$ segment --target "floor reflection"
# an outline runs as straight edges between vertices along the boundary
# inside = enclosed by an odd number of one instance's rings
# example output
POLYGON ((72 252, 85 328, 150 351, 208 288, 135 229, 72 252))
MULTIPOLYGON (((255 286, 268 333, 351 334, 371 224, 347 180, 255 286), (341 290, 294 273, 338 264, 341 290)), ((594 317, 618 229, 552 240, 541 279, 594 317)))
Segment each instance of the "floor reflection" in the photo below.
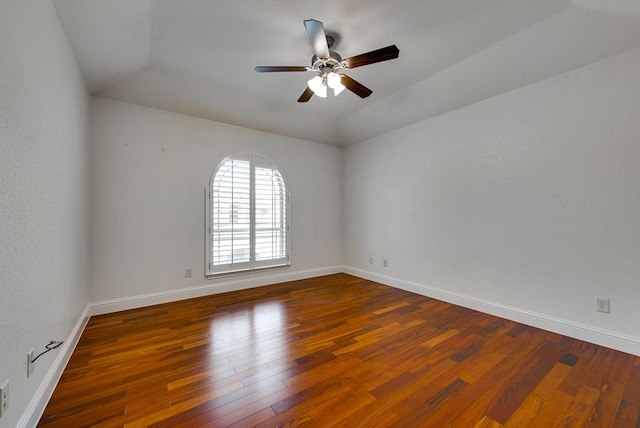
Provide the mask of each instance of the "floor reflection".
POLYGON ((243 370, 243 366, 255 368, 256 362, 267 365, 274 355, 286 354, 286 308, 279 302, 266 302, 257 304, 251 307, 216 316, 211 323, 210 331, 211 343, 210 347, 212 364, 219 364, 221 359, 227 359, 237 374, 243 370))

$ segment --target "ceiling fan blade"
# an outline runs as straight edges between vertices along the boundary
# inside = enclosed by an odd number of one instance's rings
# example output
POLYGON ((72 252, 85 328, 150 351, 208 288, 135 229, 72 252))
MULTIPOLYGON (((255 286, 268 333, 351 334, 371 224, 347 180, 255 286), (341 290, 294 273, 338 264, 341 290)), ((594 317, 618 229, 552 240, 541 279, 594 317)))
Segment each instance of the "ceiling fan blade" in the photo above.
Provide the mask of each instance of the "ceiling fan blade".
POLYGON ((320 59, 328 59, 330 56, 325 31, 322 22, 311 19, 303 21, 307 32, 307 34, 314 51, 315 55, 320 59))
POLYGON ((348 58, 344 60, 346 68, 350 69, 370 64, 393 59, 398 58, 399 54, 399 49, 394 44, 389 46, 372 51, 348 58))
POLYGON ((351 91, 362 98, 366 98, 372 94, 372 91, 358 82, 346 75, 342 74, 341 77, 341 81, 344 86, 351 91))
POLYGON ((304 72, 308 70, 308 68, 304 66, 256 66, 254 69, 255 71, 260 73, 267 72, 304 72))
POLYGON ((298 101, 298 102, 303 103, 309 101, 314 94, 313 90, 311 90, 308 86, 299 98, 298 101))

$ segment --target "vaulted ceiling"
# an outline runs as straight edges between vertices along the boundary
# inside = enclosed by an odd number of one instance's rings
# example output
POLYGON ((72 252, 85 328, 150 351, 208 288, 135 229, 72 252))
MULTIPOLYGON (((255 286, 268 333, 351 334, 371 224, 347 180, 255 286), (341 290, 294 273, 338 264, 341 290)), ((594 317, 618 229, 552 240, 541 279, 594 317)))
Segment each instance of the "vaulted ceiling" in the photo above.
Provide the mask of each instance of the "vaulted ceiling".
POLYGON ((640 1, 634 0, 328 0, 322 1, 274 0, 53 0, 90 91, 94 95, 323 143, 342 145, 360 141, 497 95, 640 46, 640 1), (296 103, 311 73, 255 73, 255 65, 310 65, 312 53, 302 20, 311 18, 320 20, 337 41, 333 48, 345 58, 392 44, 399 46, 400 58, 351 70, 348 74, 374 91, 365 100, 348 91, 327 99, 313 98, 306 104, 296 103))

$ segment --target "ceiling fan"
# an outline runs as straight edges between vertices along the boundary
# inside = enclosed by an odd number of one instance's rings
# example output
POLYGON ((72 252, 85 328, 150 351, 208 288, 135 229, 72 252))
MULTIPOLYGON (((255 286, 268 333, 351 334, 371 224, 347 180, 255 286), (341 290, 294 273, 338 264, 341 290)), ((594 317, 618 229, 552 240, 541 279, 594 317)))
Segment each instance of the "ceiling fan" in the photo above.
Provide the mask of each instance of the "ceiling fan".
POLYGON ((312 66, 256 66, 255 71, 260 73, 267 72, 313 72, 317 75, 308 81, 308 86, 297 101, 306 103, 314 94, 322 98, 327 98, 328 87, 333 90, 336 96, 346 88, 362 98, 368 97, 372 92, 371 90, 350 77, 342 73, 342 70, 347 70, 366 65, 398 58, 399 50, 396 46, 392 45, 351 57, 343 60, 340 55, 330 49, 334 42, 333 37, 326 35, 322 22, 311 19, 304 21, 307 34, 313 48, 314 54, 311 61, 312 66))

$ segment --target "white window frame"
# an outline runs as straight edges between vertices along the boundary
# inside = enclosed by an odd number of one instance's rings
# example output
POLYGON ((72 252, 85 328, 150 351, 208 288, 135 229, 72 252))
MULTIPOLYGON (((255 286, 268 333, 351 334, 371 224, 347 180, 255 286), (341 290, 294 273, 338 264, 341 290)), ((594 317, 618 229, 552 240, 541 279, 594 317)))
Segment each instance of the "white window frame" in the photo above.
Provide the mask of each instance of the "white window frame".
MULTIPOLYGON (((205 189, 205 223, 206 245, 205 252, 206 256, 205 265, 206 276, 209 278, 221 275, 243 272, 250 272, 261 269, 290 266, 290 200, 289 189, 283 174, 274 162, 266 157, 254 152, 239 152, 226 157, 217 165, 210 177, 208 185, 205 189), (249 160, 250 180, 249 187, 250 191, 249 226, 249 261, 232 262, 227 264, 214 264, 215 249, 214 242, 213 204, 214 200, 213 190, 214 180, 222 167, 235 160, 249 160), (285 252, 281 257, 257 260, 256 244, 256 237, 258 232, 256 228, 256 169, 262 165, 269 165, 271 170, 276 171, 282 181, 282 190, 285 196, 276 200, 284 199, 284 213, 278 212, 285 217, 280 220, 284 225, 276 228, 276 233, 284 233, 284 240, 285 252)), ((232 205, 230 215, 234 216, 232 205)))

